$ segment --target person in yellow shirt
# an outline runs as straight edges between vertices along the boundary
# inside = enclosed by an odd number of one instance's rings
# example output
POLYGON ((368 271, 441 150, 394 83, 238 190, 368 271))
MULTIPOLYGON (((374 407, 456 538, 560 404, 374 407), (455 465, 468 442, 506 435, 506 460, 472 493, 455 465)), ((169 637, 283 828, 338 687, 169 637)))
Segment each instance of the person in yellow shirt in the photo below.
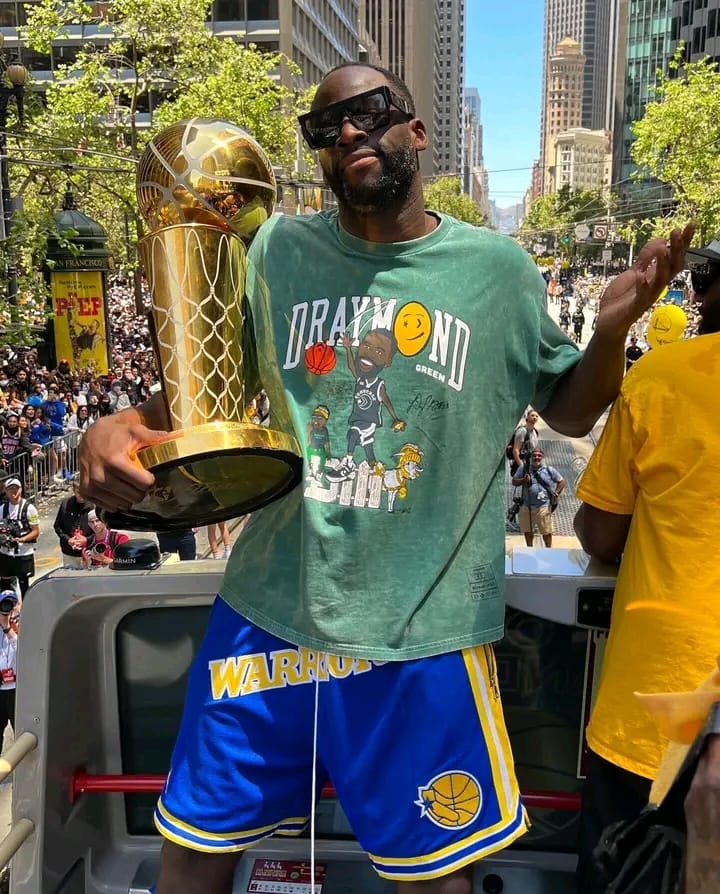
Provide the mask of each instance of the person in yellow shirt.
POLYGON ((626 379, 577 491, 583 503, 575 518, 575 530, 585 551, 607 562, 620 562, 610 629, 596 701, 586 734, 590 750, 583 804, 578 875, 582 894, 602 891, 591 857, 606 825, 636 817, 646 803, 666 745, 651 715, 639 708, 633 692, 666 692, 692 690, 702 681, 719 652, 720 634, 720 542, 711 514, 717 498, 718 441, 713 427, 720 410, 720 240, 703 249, 688 251, 686 258, 702 317, 700 337, 660 346, 644 355, 626 379))

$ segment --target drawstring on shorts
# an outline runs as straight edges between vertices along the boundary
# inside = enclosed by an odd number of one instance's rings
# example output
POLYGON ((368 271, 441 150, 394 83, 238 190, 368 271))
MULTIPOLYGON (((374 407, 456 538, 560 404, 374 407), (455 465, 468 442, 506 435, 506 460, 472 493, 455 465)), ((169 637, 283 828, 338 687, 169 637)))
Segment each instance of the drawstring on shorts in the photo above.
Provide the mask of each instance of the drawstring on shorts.
POLYGON ((318 723, 319 701, 320 663, 322 653, 318 652, 315 670, 314 713, 313 726, 312 779, 310 829, 310 873, 311 879, 310 894, 315 894, 315 840, 316 830, 317 780, 318 723))

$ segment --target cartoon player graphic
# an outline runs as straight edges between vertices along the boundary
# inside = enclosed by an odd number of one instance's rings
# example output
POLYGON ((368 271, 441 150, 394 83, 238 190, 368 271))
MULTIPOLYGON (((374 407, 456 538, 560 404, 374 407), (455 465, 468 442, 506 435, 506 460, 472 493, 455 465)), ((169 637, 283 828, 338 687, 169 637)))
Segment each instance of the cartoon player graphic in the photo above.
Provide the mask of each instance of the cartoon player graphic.
POLYGON ((402 500, 407 497, 408 490, 407 486, 409 481, 417 479, 424 470, 421 464, 424 453, 417 444, 405 443, 396 455, 397 459, 397 467, 386 470, 383 474, 383 490, 387 492, 387 511, 393 514, 396 500, 398 497, 402 500))
POLYGON ((386 407, 393 420, 392 430, 401 433, 407 425, 396 414, 387 394, 384 381, 378 376, 381 370, 390 366, 398 347, 394 334, 383 327, 366 332, 357 349, 356 358, 352 354, 351 340, 346 333, 342 338, 342 344, 346 351, 348 368, 356 380, 352 407, 348 421, 347 453, 335 469, 326 469, 327 480, 334 482, 344 481, 355 476, 357 468, 353 457, 358 444, 364 449, 368 464, 375 474, 383 474, 385 470, 383 464, 379 463, 374 452, 375 432, 382 424, 382 406, 386 407))
POLYGON ((307 429, 307 452, 309 467, 307 479, 321 484, 325 462, 330 458, 330 438, 327 426, 330 415, 330 409, 324 405, 318 405, 312 412, 311 419, 307 429))

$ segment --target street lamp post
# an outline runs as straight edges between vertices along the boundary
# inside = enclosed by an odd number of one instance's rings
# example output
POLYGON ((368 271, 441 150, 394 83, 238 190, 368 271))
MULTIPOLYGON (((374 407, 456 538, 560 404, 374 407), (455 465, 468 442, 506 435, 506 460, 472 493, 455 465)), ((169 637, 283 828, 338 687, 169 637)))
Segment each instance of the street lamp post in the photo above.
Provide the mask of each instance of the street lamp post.
MULTIPOLYGON (((28 74, 27 69, 18 61, 7 61, 2 53, 4 37, 0 34, 0 128, 0 235, 5 245, 11 232, 12 221, 12 201, 10 189, 7 148, 7 116, 10 99, 14 97, 17 106, 18 120, 22 125, 24 118, 24 95, 28 74)), ((17 305, 17 273, 14 259, 10 259, 7 265, 8 300, 11 308, 17 305)))

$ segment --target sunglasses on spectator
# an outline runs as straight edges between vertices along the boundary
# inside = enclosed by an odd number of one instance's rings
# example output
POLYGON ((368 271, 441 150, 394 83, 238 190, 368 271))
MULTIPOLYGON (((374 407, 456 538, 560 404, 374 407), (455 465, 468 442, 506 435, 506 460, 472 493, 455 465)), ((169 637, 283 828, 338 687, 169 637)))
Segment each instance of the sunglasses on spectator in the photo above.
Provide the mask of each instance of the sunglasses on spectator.
POLYGON ((305 140, 311 149, 328 148, 336 144, 341 134, 345 121, 349 120, 354 127, 368 134, 391 124, 393 110, 399 111, 407 122, 413 118, 408 102, 393 92, 386 86, 380 86, 300 116, 298 120, 305 140))
POLYGON ((720 265, 708 263, 700 267, 691 269, 691 284, 694 292, 698 294, 705 294, 720 276, 720 265))

